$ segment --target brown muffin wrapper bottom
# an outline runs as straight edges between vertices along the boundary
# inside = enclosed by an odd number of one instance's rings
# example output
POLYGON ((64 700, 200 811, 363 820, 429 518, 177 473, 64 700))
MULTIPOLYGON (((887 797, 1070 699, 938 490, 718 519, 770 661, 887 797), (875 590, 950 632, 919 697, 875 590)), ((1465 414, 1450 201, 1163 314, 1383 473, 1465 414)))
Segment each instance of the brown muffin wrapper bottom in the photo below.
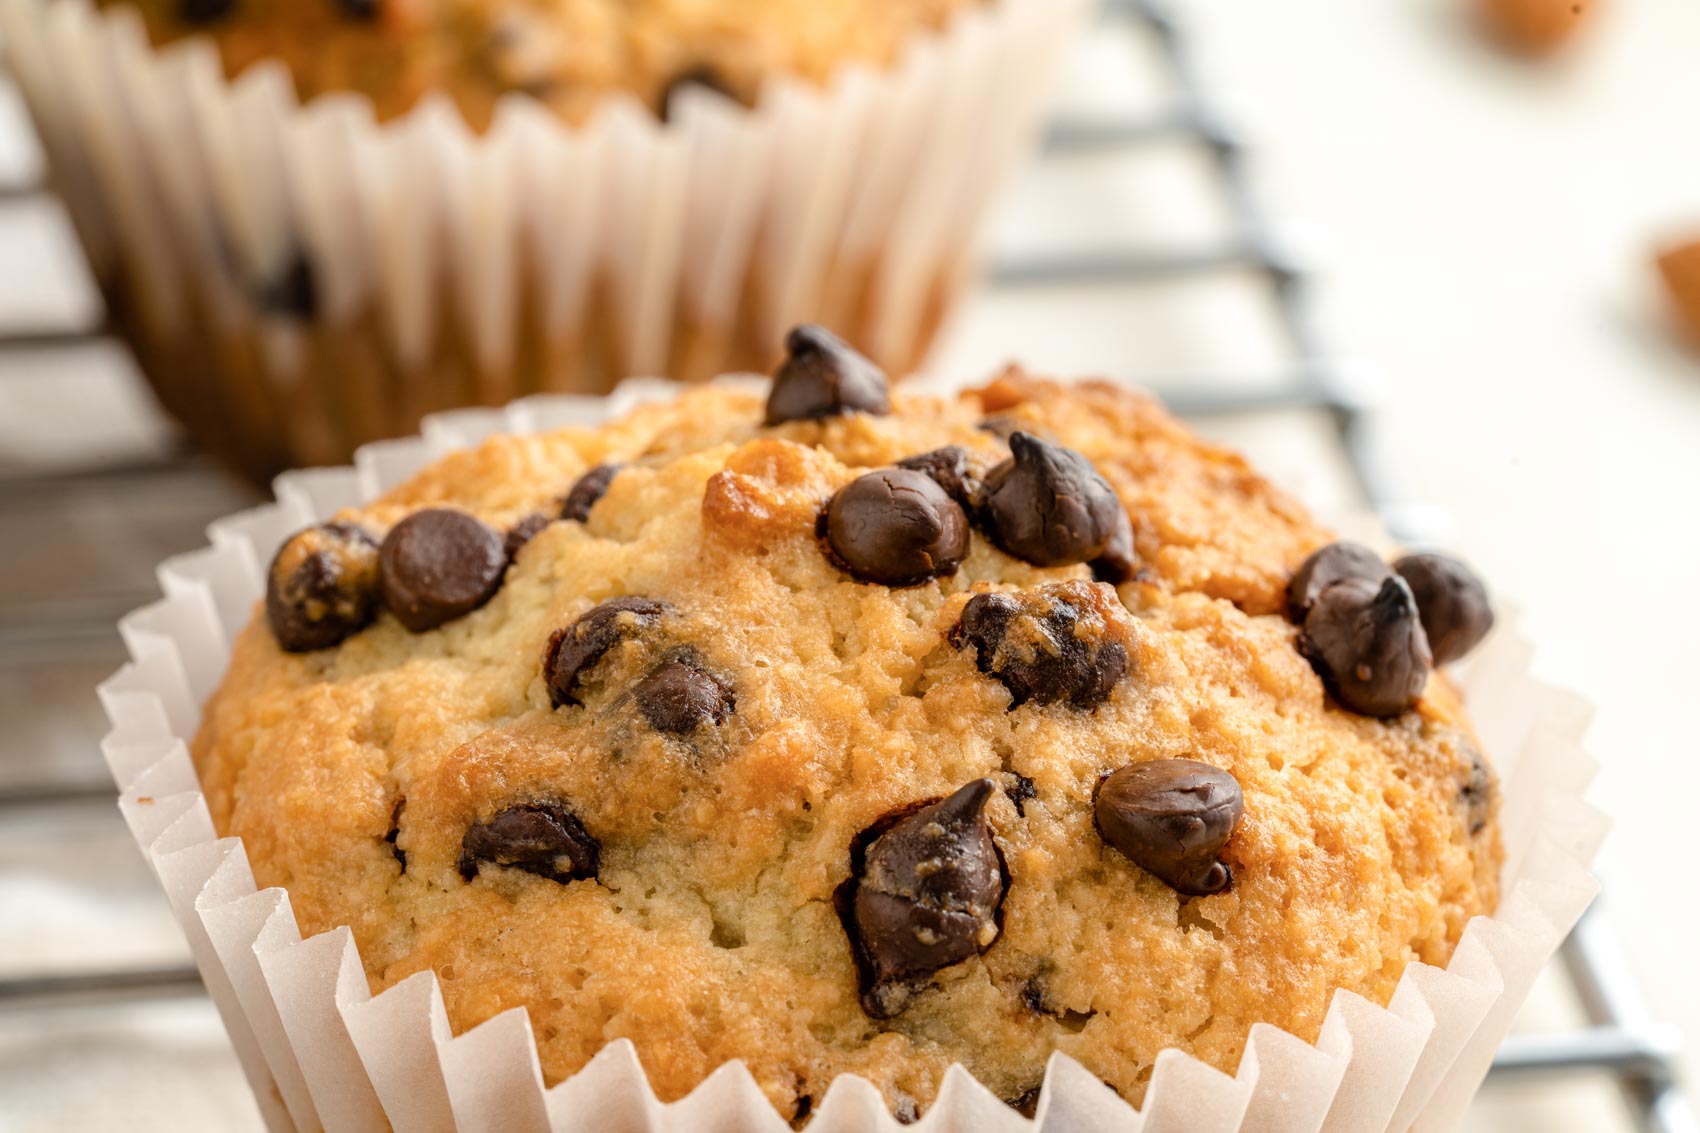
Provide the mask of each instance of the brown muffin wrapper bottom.
MULTIPOLYGON (((607 394, 628 371, 622 356, 620 323, 601 287, 592 299, 587 328, 579 335, 551 336, 542 326, 533 300, 522 303, 515 364, 500 374, 481 366, 470 343, 452 320, 444 325, 439 342, 424 366, 408 368, 386 348, 381 313, 371 309, 337 326, 280 319, 222 328, 198 312, 191 316, 207 329, 195 337, 156 332, 122 285, 103 288, 111 322, 130 346, 162 405, 219 462, 259 484, 290 467, 334 465, 348 460, 361 444, 417 433, 425 416, 455 408, 496 407, 535 393, 607 394), (278 355, 288 355, 297 379, 287 383, 274 380, 278 355)), ((722 372, 766 372, 776 363, 781 346, 762 329, 681 319, 673 329, 667 372, 683 382, 701 381, 722 372)), ((916 339, 903 351, 877 359, 890 373, 903 374, 919 367, 964 283, 941 276, 928 291, 916 339)), ((838 311, 810 316, 856 339, 867 329, 873 271, 865 267, 857 273, 865 289, 838 311)))

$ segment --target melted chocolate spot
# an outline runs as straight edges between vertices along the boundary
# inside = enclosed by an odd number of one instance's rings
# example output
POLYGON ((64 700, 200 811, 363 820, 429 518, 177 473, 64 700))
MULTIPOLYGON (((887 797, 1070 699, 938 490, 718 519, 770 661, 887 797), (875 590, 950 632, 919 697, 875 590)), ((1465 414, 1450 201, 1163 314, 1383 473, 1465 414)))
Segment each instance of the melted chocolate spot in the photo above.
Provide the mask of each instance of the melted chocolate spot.
POLYGON ((554 633, 546 646, 542 668, 553 706, 578 705, 577 689, 583 672, 595 665, 616 643, 635 636, 655 625, 668 608, 664 603, 641 597, 622 597, 605 602, 589 611, 571 625, 554 633))
POLYGON ((1082 607, 1071 600, 1064 586, 1044 586, 1018 594, 980 593, 970 599, 950 637, 952 646, 974 648, 978 670, 999 680, 1010 692, 1012 710, 1030 700, 1041 705, 1065 702, 1080 710, 1091 710, 1104 702, 1127 673, 1130 661, 1125 644, 1106 632, 1109 626, 1083 618, 1082 607))
POLYGON ((576 880, 595 877, 599 866, 600 847, 570 810, 556 802, 512 805, 485 822, 474 823, 464 834, 459 865, 460 874, 468 883, 477 877, 481 863, 528 872, 563 884, 576 880))
POLYGON ((299 653, 331 648, 370 625, 378 613, 380 592, 378 544, 366 531, 349 523, 327 523, 296 533, 275 554, 267 576, 266 614, 275 638, 285 651, 299 653))

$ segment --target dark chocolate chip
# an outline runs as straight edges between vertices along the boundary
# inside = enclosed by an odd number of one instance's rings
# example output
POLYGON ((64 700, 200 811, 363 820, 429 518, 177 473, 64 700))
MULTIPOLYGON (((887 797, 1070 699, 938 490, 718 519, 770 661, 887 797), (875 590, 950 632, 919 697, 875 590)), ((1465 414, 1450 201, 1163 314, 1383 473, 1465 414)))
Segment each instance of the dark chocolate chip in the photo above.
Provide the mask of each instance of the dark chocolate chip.
POLYGON ((890 1018, 902 1010, 916 990, 935 972, 985 951, 998 935, 997 917, 1006 887, 1003 864, 985 815, 985 807, 996 788, 989 778, 971 782, 951 795, 903 815, 866 845, 856 876, 851 908, 852 937, 863 976, 863 1007, 873 1018, 890 1018))
POLYGON ((1125 510, 1119 510, 1117 527, 1105 549, 1090 565, 1095 580, 1115 586, 1119 586, 1135 578, 1139 568, 1131 522, 1125 510))
POLYGON ((1400 558, 1392 567, 1409 584, 1415 599, 1435 664, 1446 664, 1463 657, 1477 646, 1493 627, 1495 619, 1486 589, 1480 578, 1465 564, 1452 557, 1431 553, 1419 553, 1400 558))
POLYGON ((277 275, 256 285, 253 289, 254 299, 261 309, 271 314, 306 319, 312 318, 318 310, 317 289, 314 272, 310 263, 304 255, 297 253, 277 275))
POLYGON ((562 883, 596 876, 599 864, 600 846, 571 811, 555 802, 508 806, 488 821, 475 823, 465 832, 458 866, 463 879, 470 882, 478 876, 480 863, 521 870, 562 883))
POLYGON ((1466 742, 1463 746, 1470 760, 1470 767, 1458 794, 1464 810, 1467 830, 1472 837, 1479 834, 1487 825, 1498 804, 1498 781, 1482 752, 1473 744, 1466 742))
POLYGON ((1032 779, 1017 772, 1009 772, 1014 781, 1012 785, 1005 788, 1005 792, 1015 807, 1019 816, 1025 817, 1025 803, 1037 797, 1036 785, 1032 779))
POLYGON ((529 542, 553 521, 549 516, 541 514, 532 514, 519 521, 508 532, 504 540, 504 552, 511 563, 529 542))
POLYGON ((564 500, 559 518, 586 523, 594 506, 605 495, 614 479, 621 469, 622 465, 609 463, 596 466, 584 474, 573 486, 564 500))
POLYGON ((697 64, 682 70, 667 82, 659 98, 659 116, 664 123, 672 121, 677 112, 677 100, 690 88, 699 88, 711 91, 735 102, 739 100, 736 93, 716 69, 706 64, 697 64))
POLYGON ((898 461, 898 468, 921 473, 929 477, 965 510, 970 511, 977 507, 977 500, 981 486, 974 472, 973 457, 969 450, 960 446, 949 446, 898 461))
POLYGON ((389 845, 393 856, 398 863, 402 874, 406 874, 408 866, 408 859, 406 853, 398 845, 399 831, 399 824, 406 805, 406 797, 399 797, 393 807, 388 831, 384 839, 389 845))
POLYGON ((179 17, 182 22, 190 24, 203 24, 219 20, 229 15, 236 6, 236 0, 181 0, 178 7, 179 17))
POLYGON ((812 1111, 813 1099, 811 1095, 804 1094, 799 1096, 796 1102, 792 1119, 794 1125, 799 1124, 805 1120, 812 1111))
POLYGON ((919 471, 888 469, 863 475, 834 495, 823 514, 822 529, 829 557, 858 579, 894 587, 915 585, 954 573, 969 547, 969 525, 965 511, 933 480, 919 471))
POLYGON ((1393 572, 1379 555, 1369 548, 1353 542, 1342 541, 1324 546, 1308 556, 1292 577, 1288 587, 1287 602, 1287 616, 1296 625, 1301 625, 1321 592, 1337 582, 1352 578, 1363 579, 1378 583, 1393 572))
POLYGON ((787 356, 775 373, 766 408, 765 424, 771 426, 792 421, 826 418, 859 411, 881 416, 891 412, 887 377, 877 366, 836 336, 818 326, 803 325, 791 330, 786 341, 787 356))
POLYGON ((1352 577, 1335 583, 1320 592, 1305 619, 1298 644, 1336 700, 1353 712, 1376 717, 1391 717, 1411 709, 1421 697, 1432 667, 1430 650, 1410 587, 1400 576, 1391 574, 1380 581, 1352 577))
POLYGON ((893 1088, 891 1092, 894 1096, 891 1101, 891 1111, 894 1118, 900 1125, 909 1125, 917 1123, 920 1119, 920 1112, 918 1104, 914 1098, 906 1093, 893 1088))
POLYGON ((1017 1096, 1005 1099, 1005 1103, 1024 1117, 1031 1119, 1036 1116, 1038 1105, 1042 1094, 1043 1082, 1029 1088, 1017 1096))
POLYGON ((665 603, 642 597, 622 597, 605 602, 589 611, 569 626, 553 633, 546 647, 541 669, 554 707, 579 704, 576 692, 582 673, 597 663, 616 643, 654 625, 667 610, 665 603))
POLYGON ((1092 562, 1105 553, 1126 522, 1126 512, 1112 488, 1083 455, 1020 431, 1010 437, 1012 457, 987 475, 983 518, 993 541, 1007 553, 1039 566, 1058 566, 1092 562))
POLYGON ((347 17, 354 20, 369 21, 377 18, 381 5, 381 0, 335 0, 336 7, 347 17))
POLYGON ((1239 824, 1244 804, 1242 789, 1232 775, 1207 763, 1184 759, 1161 759, 1134 764, 1108 775, 1099 786, 1094 808, 1097 827, 1104 841, 1185 896, 1206 896, 1220 892, 1231 883, 1231 871, 1219 855, 1239 824))
POLYGON ((334 647, 372 623, 379 611, 379 544, 364 530, 345 523, 329 523, 299 531, 279 549, 268 570, 266 601, 267 618, 280 647, 289 652, 307 652, 334 647))
POLYGON ((724 682, 688 658, 678 658, 664 662, 654 669, 634 687, 633 696, 641 713, 652 728, 661 732, 681 736, 689 735, 705 724, 719 725, 733 712, 735 705, 734 691, 724 682))
POLYGON ((427 632, 480 608, 497 592, 508 563, 503 538, 474 516, 455 509, 433 508, 415 512, 395 526, 384 541, 379 555, 385 605, 411 633, 427 632))
POLYGON ((999 680, 1010 691, 1012 709, 1030 700, 1041 705, 1064 702, 1085 711, 1104 703, 1128 670, 1129 658, 1125 645, 1090 624, 1082 625, 1082 611, 1062 587, 1042 587, 1017 595, 998 593, 977 594, 969 600, 950 636, 953 647, 973 646, 979 670, 999 680))

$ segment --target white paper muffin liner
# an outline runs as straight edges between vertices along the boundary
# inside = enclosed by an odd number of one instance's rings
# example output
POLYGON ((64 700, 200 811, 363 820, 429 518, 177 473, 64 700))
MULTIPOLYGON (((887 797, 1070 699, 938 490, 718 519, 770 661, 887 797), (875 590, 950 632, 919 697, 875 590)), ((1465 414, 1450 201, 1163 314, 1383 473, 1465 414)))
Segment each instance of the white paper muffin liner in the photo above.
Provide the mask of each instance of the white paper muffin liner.
MULTIPOLYGON (((158 571, 166 598, 129 615, 119 626, 133 660, 99 688, 113 728, 102 747, 121 790, 121 810, 169 898, 271 1129, 659 1133, 788 1130, 741 1063, 728 1063, 676 1104, 655 1099, 629 1041, 614 1041, 576 1075, 546 1090, 526 1011, 519 1007, 454 1037, 434 973, 418 973, 373 998, 350 932, 344 927, 303 940, 284 889, 257 890, 241 839, 217 837, 188 752, 203 703, 222 678, 234 634, 253 616, 273 549, 293 531, 375 497, 445 453, 497 433, 527 433, 606 420, 680 389, 673 382, 628 381, 610 398, 539 396, 496 410, 464 410, 428 418, 422 437, 366 445, 352 467, 287 473, 276 480, 277 502, 220 520, 209 527, 210 547, 166 561, 158 571)), ((1596 768, 1578 743, 1591 711, 1585 702, 1530 677, 1531 647, 1513 629, 1501 627, 1457 674, 1481 740, 1503 779, 1505 862, 1500 909, 1469 923, 1446 970, 1412 962, 1385 1008, 1348 991, 1337 992, 1314 1044, 1265 1024, 1253 1026, 1237 1074, 1228 1076, 1173 1048, 1160 1055, 1138 1114, 1066 1055, 1050 1060, 1036 1122, 1021 1117, 955 1066, 917 1128, 922 1133, 1108 1133, 1332 1133, 1452 1129, 1467 1106, 1535 978, 1597 891, 1589 868, 1609 823, 1581 797, 1596 768)), ((846 1075, 835 1082, 807 1125, 815 1133, 899 1129, 872 1083, 846 1075)))
POLYGON ((975 266, 980 219, 1035 137, 1052 77, 1088 0, 995 0, 965 12, 943 32, 918 35, 890 69, 846 65, 825 90, 788 76, 771 76, 752 110, 701 90, 684 90, 667 125, 629 96, 611 96, 578 128, 523 96, 508 96, 483 135, 472 134, 445 94, 381 125, 366 97, 333 93, 301 107, 282 63, 260 64, 227 81, 212 40, 200 36, 154 50, 134 8, 95 9, 90 0, 0 0, 0 33, 61 193, 113 315, 163 402, 211 450, 261 479, 290 466, 344 462, 360 442, 415 432, 424 413, 554 391, 605 393, 627 375, 661 373, 688 380, 771 363, 789 326, 818 321, 845 336, 893 373, 910 373, 975 266))

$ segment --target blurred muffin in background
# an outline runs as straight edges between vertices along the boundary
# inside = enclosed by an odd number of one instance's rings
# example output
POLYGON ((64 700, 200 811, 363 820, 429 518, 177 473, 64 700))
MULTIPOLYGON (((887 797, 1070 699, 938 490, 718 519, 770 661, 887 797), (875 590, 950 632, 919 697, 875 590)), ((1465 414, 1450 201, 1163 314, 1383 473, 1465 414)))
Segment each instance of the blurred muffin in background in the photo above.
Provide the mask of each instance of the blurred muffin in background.
POLYGON ((618 0, 96 0, 102 9, 133 5, 142 11, 152 43, 163 44, 205 32, 216 41, 227 75, 275 57, 288 67, 303 102, 328 92, 353 91, 368 96, 381 120, 400 116, 431 91, 447 91, 475 129, 488 126, 500 97, 513 91, 531 96, 573 122, 583 122, 604 95, 627 91, 659 113, 682 84, 698 83, 752 105, 766 75, 789 74, 822 86, 848 61, 888 66, 917 32, 943 30, 953 16, 986 0, 651 0, 634 4, 618 0))
POLYGON ((1667 244, 1657 251, 1656 265, 1663 282, 1671 316, 1677 327, 1691 345, 1700 348, 1700 238, 1689 239, 1667 244))
POLYGON ((424 414, 547 392, 605 393, 626 376, 649 373, 688 379, 767 367, 784 328, 805 320, 830 326, 894 372, 913 370, 973 272, 980 219, 1034 136, 1051 76, 1087 0, 0 0, 0 32, 111 315, 164 404, 215 454, 256 480, 290 466, 343 462, 361 442, 414 432, 424 414))
POLYGON ((1589 16, 1595 0, 1475 0, 1477 16, 1485 32, 1504 48, 1522 55, 1538 58, 1553 54, 1572 40, 1589 16))

